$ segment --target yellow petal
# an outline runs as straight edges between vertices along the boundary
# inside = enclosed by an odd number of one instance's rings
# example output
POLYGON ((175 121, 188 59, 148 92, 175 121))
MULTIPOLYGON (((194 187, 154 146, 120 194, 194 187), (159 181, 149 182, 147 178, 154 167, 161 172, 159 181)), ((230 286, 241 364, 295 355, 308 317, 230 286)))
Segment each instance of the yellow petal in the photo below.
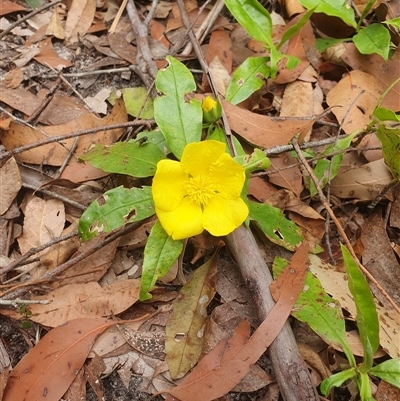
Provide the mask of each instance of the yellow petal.
POLYGON ((205 229, 215 236, 222 236, 230 233, 244 222, 249 213, 248 208, 244 201, 240 198, 233 200, 227 200, 217 195, 215 198, 211 199, 204 209, 203 218, 203 225, 205 229))
POLYGON ((167 233, 175 240, 187 238, 200 234, 203 230, 202 221, 202 211, 199 205, 191 202, 188 198, 184 198, 180 205, 176 209, 167 212, 156 208, 155 210, 161 224, 167 233))
POLYGON ((209 181, 215 186, 222 197, 226 199, 235 199, 240 196, 245 180, 245 172, 243 167, 233 160, 233 159, 228 153, 223 153, 217 161, 211 164, 209 172, 209 181))
POLYGON ((158 162, 156 172, 153 179, 152 192, 154 202, 156 208, 166 211, 174 210, 181 202, 186 193, 185 192, 185 187, 188 177, 183 171, 179 162, 165 159, 158 162))
POLYGON ((182 169, 188 174, 192 176, 208 174, 207 172, 211 164, 217 161, 221 155, 225 152, 226 145, 221 142, 213 140, 204 141, 195 143, 190 143, 184 148, 181 160, 182 169))

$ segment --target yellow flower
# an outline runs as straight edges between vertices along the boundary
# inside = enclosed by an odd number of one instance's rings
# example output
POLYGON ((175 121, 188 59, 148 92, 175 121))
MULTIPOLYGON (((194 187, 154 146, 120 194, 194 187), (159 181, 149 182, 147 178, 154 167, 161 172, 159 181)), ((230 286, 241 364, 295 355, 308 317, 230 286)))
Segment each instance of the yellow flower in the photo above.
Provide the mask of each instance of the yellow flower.
POLYGON ((245 180, 245 172, 242 166, 235 162, 230 155, 225 152, 226 145, 219 141, 210 140, 201 142, 188 144, 184 149, 181 162, 165 159, 158 162, 152 188, 155 210, 161 224, 167 233, 175 240, 187 238, 199 234, 205 229, 215 236, 227 235, 242 224, 249 213, 247 206, 240 196, 245 180))
POLYGON ((208 96, 203 100, 202 104, 203 114, 203 120, 208 123, 213 123, 217 121, 221 118, 222 114, 222 109, 221 105, 218 100, 214 100, 212 97, 208 96))

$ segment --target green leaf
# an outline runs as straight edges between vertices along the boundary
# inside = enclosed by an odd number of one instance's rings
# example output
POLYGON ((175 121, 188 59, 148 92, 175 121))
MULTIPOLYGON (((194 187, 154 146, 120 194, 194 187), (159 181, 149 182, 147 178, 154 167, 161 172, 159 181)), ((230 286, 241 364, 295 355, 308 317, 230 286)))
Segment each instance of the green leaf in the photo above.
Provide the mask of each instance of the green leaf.
POLYGON ((183 240, 174 241, 164 230, 159 221, 157 221, 153 227, 147 240, 144 252, 144 258, 142 270, 140 294, 139 298, 141 301, 152 298, 148 291, 152 289, 158 278, 162 277, 167 273, 181 253, 183 248, 183 240))
POLYGON ((256 147, 251 155, 246 155, 238 156, 233 159, 237 162, 244 167, 247 174, 259 170, 265 170, 270 167, 271 163, 268 157, 259 149, 256 147))
POLYGON ((79 221, 78 231, 82 240, 86 241, 104 232, 109 232, 124 225, 129 222, 137 222, 151 216, 155 213, 152 196, 151 187, 145 186, 142 188, 133 188, 129 189, 122 187, 118 187, 105 192, 103 196, 104 203, 100 204, 97 199, 90 205, 82 215, 79 221))
POLYGON ((400 17, 395 18, 381 22, 385 24, 391 25, 397 28, 400 28, 400 17))
POLYGON ((146 142, 149 143, 156 145, 163 153, 164 155, 168 155, 170 152, 166 141, 164 136, 161 131, 152 131, 148 132, 144 131, 137 135, 136 139, 128 142, 137 142, 143 138, 146 139, 146 142))
MULTIPOLYGON (((315 167, 314 172, 315 176, 318 178, 321 189, 325 187, 329 180, 332 180, 337 174, 342 163, 343 157, 343 153, 341 152, 333 156, 330 161, 326 159, 319 159, 315 167), (330 165, 332 166, 330 171, 330 165), (329 172, 331 173, 329 176, 329 172)), ((336 143, 329 146, 326 149, 321 155, 328 155, 333 152, 342 150, 346 149, 350 146, 352 139, 356 136, 358 132, 356 132, 342 139, 339 139, 336 143)), ((317 193, 317 190, 314 182, 311 179, 310 184, 310 194, 313 198, 317 193)))
MULTIPOLYGON (((292 314, 295 318, 308 324, 312 330, 318 334, 323 340, 329 344, 334 344, 343 350, 351 366, 356 368, 356 362, 353 354, 347 341, 346 335, 345 324, 340 303, 336 300, 332 298, 326 293, 319 280, 312 273, 308 272, 306 276, 303 292, 299 296, 293 309, 292 314)), ((272 266, 274 278, 285 268, 288 263, 286 259, 276 257, 272 266)))
POLYGON ((375 401, 375 400, 372 396, 372 391, 371 387, 370 380, 367 373, 363 372, 359 372, 359 374, 355 379, 357 384, 359 388, 361 401, 375 401))
POLYGON ((368 26, 362 29, 353 37, 353 41, 355 45, 361 54, 370 54, 377 53, 386 61, 388 60, 391 40, 389 30, 382 25, 376 23, 368 26))
POLYGON ((159 71, 156 78, 156 89, 164 94, 164 95, 154 100, 154 116, 158 126, 164 135, 171 151, 180 160, 184 147, 191 142, 197 142, 201 140, 202 124, 203 113, 200 102, 195 99, 189 100, 185 99, 185 95, 195 90, 196 86, 193 76, 187 68, 180 62, 171 56, 167 56, 169 66, 165 69, 159 71))
POLYGON ((357 24, 355 20, 354 11, 347 3, 346 0, 299 0, 300 4, 302 4, 305 8, 310 9, 316 8, 314 12, 319 13, 324 13, 330 16, 335 16, 339 18, 347 24, 356 28, 357 24))
POLYGON ((226 100, 235 105, 246 99, 259 89, 260 89, 264 82, 269 76, 270 72, 270 68, 266 65, 269 60, 269 57, 248 57, 236 70, 228 86, 226 94, 226 100))
POLYGON ((98 144, 87 153, 81 156, 79 160, 87 162, 94 167, 109 173, 118 173, 140 178, 154 175, 158 161, 165 158, 164 153, 155 145, 151 143, 143 143, 132 141, 126 143, 122 142, 118 142, 113 145, 109 146, 98 144))
POLYGON ((43 1, 41 0, 25 0, 26 3, 30 8, 35 9, 39 8, 43 6, 43 1))
POLYGON ((270 14, 257 0, 225 0, 225 4, 226 6, 234 17, 239 23, 248 33, 252 38, 264 43, 270 48, 274 48, 272 40, 272 26, 273 26, 270 14))
POLYGON ((153 101, 146 88, 142 87, 136 87, 134 88, 127 88, 121 89, 127 113, 132 116, 136 117, 140 117, 142 119, 154 119, 154 112, 153 101))
POLYGON ((328 395, 332 387, 337 387, 341 386, 344 382, 356 376, 357 372, 355 368, 352 368, 335 374, 325 379, 321 382, 320 389, 322 393, 326 396, 328 395))
POLYGON ((374 116, 381 121, 400 121, 400 115, 389 109, 387 109, 383 107, 378 107, 373 111, 373 116, 374 116))
POLYGON ((375 366, 370 369, 369 374, 378 377, 396 387, 400 389, 400 359, 390 359, 380 364, 375 366))
POLYGON ((278 51, 282 46, 285 42, 286 42, 298 32, 299 32, 310 18, 311 16, 314 12, 316 7, 314 7, 306 12, 297 23, 293 25, 284 33, 280 42, 277 47, 278 51))
POLYGON ((351 40, 351 39, 342 38, 344 39, 327 38, 317 38, 316 41, 316 49, 321 53, 322 53, 330 47, 336 44, 345 42, 351 40))
POLYGON ((290 250, 294 251, 303 240, 300 228, 293 222, 285 218, 283 212, 279 209, 271 205, 263 203, 264 204, 247 201, 247 204, 249 208, 249 214, 252 219, 256 221, 266 236, 273 242, 290 250))
POLYGON ((356 306, 357 312, 356 321, 364 351, 364 358, 361 371, 367 371, 372 368, 374 354, 377 350, 379 346, 379 323, 374 300, 369 286, 366 279, 359 269, 356 263, 353 259, 350 253, 345 246, 341 244, 341 248, 348 278, 348 285, 356 306))
POLYGON ((396 180, 400 180, 400 129, 391 129, 386 127, 382 124, 379 124, 376 134, 378 138, 382 144, 382 150, 385 161, 387 165, 391 171, 393 175, 396 180))

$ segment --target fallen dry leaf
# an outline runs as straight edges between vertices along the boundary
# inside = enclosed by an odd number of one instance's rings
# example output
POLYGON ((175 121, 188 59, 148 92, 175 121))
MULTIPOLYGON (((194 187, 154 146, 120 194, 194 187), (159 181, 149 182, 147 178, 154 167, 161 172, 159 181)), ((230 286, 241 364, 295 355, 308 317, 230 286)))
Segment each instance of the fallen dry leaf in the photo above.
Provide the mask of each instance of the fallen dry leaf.
POLYGON ((232 130, 236 132, 245 139, 251 143, 265 148, 269 148, 278 145, 286 145, 296 134, 300 133, 300 140, 303 138, 312 126, 314 120, 310 115, 310 119, 304 120, 305 119, 274 118, 257 114, 233 105, 222 99, 222 104, 227 116, 228 121, 232 130))
POLYGON ((10 206, 17 195, 22 185, 22 182, 18 166, 14 158, 10 158, 0 169, 0 190, 1 194, 0 199, 0 215, 4 214, 10 206))
POLYGON ((379 98, 383 91, 380 82, 371 75, 357 70, 351 71, 348 75, 341 79, 337 85, 327 94, 326 103, 330 106, 337 119, 342 125, 343 129, 348 135, 358 130, 363 129, 370 123, 370 116, 377 104, 379 98))
POLYGON ((3 401, 30 400, 41 401, 58 401, 69 387, 83 364, 96 337, 115 322, 105 319, 76 319, 54 329, 44 336, 34 348, 25 355, 12 371, 5 390, 3 401))
POLYGON ((173 303, 173 311, 168 320, 166 327, 166 332, 165 345, 168 365, 171 377, 174 379, 183 377, 196 363, 201 354, 204 340, 207 318, 207 307, 215 295, 216 266, 217 256, 217 252, 208 261, 195 271, 191 279, 180 291, 178 296, 173 303))
MULTIPOLYGON (((12 150, 20 146, 42 141, 51 137, 67 134, 86 129, 114 124, 127 121, 127 115, 123 101, 117 101, 110 115, 101 119, 92 114, 88 113, 74 120, 62 125, 47 127, 40 127, 40 131, 36 130, 24 125, 14 122, 10 124, 10 129, 2 133, 0 137, 3 144, 7 150, 12 150)), ((46 164, 56 166, 60 166, 64 161, 68 154, 69 149, 73 146, 74 138, 70 138, 62 141, 63 145, 59 143, 48 144, 22 153, 18 155, 17 159, 28 163, 37 164, 46 164)), ((100 143, 105 145, 109 145, 113 143, 122 135, 123 129, 114 129, 83 136, 79 138, 77 146, 75 150, 75 155, 79 156, 88 150, 93 144, 100 143)))
POLYGON ((91 26, 93 21, 96 9, 96 0, 73 0, 69 10, 65 26, 65 36, 67 40, 71 43, 76 43, 78 40, 78 36, 82 36, 85 35, 91 26))
POLYGON ((139 280, 121 280, 102 288, 97 282, 91 282, 84 284, 70 284, 56 289, 44 295, 31 298, 38 300, 51 300, 52 302, 46 305, 38 304, 29 305, 32 313, 31 320, 41 324, 45 326, 54 327, 59 325, 66 321, 81 318, 91 317, 95 318, 109 316, 113 314, 117 315, 125 310, 135 303, 138 299, 139 291, 139 280))
POLYGON ((203 358, 192 372, 176 388, 166 391, 169 395, 166 401, 172 401, 173 396, 182 401, 209 401, 224 395, 230 390, 245 376, 251 365, 255 363, 279 333, 288 318, 300 292, 303 288, 308 262, 308 244, 303 243, 292 258, 289 264, 274 283, 279 299, 267 317, 250 338, 250 327, 248 322, 244 321, 238 326, 230 340, 223 340, 208 354, 203 358))

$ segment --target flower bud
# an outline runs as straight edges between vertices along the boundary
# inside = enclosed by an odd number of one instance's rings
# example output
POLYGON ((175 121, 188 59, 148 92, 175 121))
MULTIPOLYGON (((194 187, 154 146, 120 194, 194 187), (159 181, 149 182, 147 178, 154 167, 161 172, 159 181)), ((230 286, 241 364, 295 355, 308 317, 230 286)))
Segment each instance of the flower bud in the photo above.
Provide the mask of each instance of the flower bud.
POLYGON ((204 122, 209 123, 213 123, 217 121, 221 118, 222 113, 222 109, 221 105, 218 100, 214 100, 212 97, 208 96, 203 100, 202 104, 203 114, 203 118, 204 122))

